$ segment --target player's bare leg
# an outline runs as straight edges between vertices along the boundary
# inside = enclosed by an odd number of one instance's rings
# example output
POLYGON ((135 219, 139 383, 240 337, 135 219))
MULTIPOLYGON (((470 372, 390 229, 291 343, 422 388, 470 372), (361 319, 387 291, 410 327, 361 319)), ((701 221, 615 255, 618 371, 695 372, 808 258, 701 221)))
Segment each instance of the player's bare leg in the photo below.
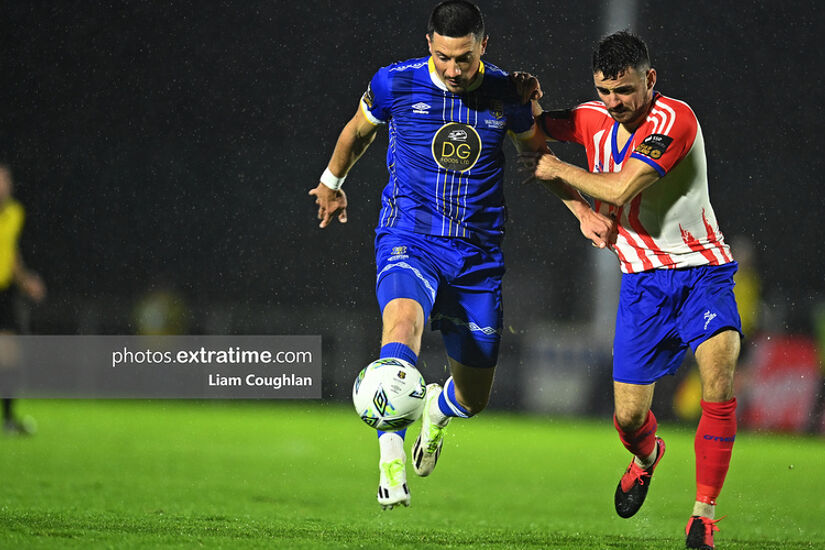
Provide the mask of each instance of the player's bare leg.
POLYGON ((419 476, 428 476, 434 469, 442 449, 446 426, 452 417, 469 418, 484 409, 488 403, 496 368, 473 368, 449 358, 451 375, 442 389, 438 384, 428 384, 421 431, 413 447, 413 466, 419 476))
MULTIPOLYGON (((424 323, 423 307, 414 299, 398 298, 388 302, 382 313, 382 357, 386 355, 395 356, 414 364, 420 349, 424 323)), ((385 510, 400 505, 409 506, 411 498, 406 479, 404 444, 404 435, 406 430, 399 432, 379 432, 379 448, 380 452, 379 465, 380 476, 377 497, 379 503, 385 510)))
POLYGON ((634 456, 618 484, 614 497, 614 502, 617 513, 622 517, 627 518, 633 516, 643 504, 649 488, 654 470, 665 453, 665 442, 656 436, 657 423, 655 417, 650 409, 654 391, 655 384, 642 385, 630 384, 614 381, 614 397, 615 407, 614 424, 624 445, 634 456))
POLYGON ((698 346, 695 353, 702 382, 702 414, 696 434, 695 442, 697 490, 693 511, 686 529, 688 548, 713 548, 713 532, 717 530, 715 515, 716 500, 722 488, 729 466, 736 430, 736 401, 733 395, 733 377, 740 350, 740 334, 733 330, 726 330, 715 335, 698 346))
POLYGON ((709 402, 722 402, 733 398, 733 382, 736 365, 741 347, 741 338, 739 332, 728 330, 719 333, 699 345, 695 354, 699 368, 702 381, 703 399, 709 402))
POLYGON ((473 416, 480 413, 488 404, 495 373, 495 367, 487 368, 477 368, 464 365, 450 358, 449 360, 451 372, 455 385, 455 392, 458 403, 473 416))
POLYGON ((387 303, 382 313, 382 346, 392 343, 402 343, 411 349, 415 354, 419 355, 425 319, 422 306, 416 301, 408 298, 396 298, 387 303))
POLYGON ((643 425, 651 406, 654 392, 655 384, 643 385, 630 384, 614 381, 614 411, 616 422, 623 430, 630 432, 635 431, 643 425))

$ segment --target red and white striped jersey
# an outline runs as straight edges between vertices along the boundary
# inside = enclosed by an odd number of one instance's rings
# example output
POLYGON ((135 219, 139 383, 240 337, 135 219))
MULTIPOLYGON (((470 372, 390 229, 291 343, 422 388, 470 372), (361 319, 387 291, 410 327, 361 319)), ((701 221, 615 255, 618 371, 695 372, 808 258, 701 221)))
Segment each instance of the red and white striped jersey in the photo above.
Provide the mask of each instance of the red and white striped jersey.
POLYGON ((725 242, 709 200, 706 159, 702 133, 695 114, 686 103, 654 93, 652 105, 644 123, 639 127, 620 150, 617 144, 618 122, 613 121, 601 100, 584 103, 569 111, 548 111, 542 117, 542 123, 546 134, 555 140, 575 142, 585 146, 591 172, 620 172, 626 157, 636 158, 652 166, 661 177, 621 208, 599 201, 595 202, 595 209, 605 215, 614 214, 618 222, 618 238, 613 250, 617 253, 623 273, 634 273, 656 269, 667 269, 724 264, 732 261, 731 251, 725 242))

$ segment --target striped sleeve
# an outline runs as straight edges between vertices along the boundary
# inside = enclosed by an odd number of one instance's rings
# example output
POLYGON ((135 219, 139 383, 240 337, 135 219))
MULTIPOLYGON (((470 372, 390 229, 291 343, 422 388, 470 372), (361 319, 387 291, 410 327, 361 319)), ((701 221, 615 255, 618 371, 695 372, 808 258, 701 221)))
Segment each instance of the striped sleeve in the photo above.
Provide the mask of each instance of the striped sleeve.
POLYGON ((686 104, 680 102, 667 100, 660 98, 654 105, 647 117, 647 121, 652 123, 650 133, 642 138, 631 156, 652 166, 662 177, 681 161, 688 153, 692 147, 697 134, 698 122, 694 113, 686 104))
POLYGON ((596 119, 600 119, 608 114, 602 103, 598 101, 591 101, 580 105, 570 110, 552 110, 543 112, 539 119, 539 124, 547 136, 556 141, 571 142, 585 145, 588 134, 588 122, 596 119))

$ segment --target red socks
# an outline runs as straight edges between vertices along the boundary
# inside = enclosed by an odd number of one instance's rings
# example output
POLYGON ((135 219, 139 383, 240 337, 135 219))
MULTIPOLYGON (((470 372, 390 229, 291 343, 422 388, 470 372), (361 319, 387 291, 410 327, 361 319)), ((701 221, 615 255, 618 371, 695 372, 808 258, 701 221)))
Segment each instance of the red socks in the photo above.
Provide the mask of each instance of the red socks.
MULTIPOLYGON (((694 444, 696 459, 697 501, 712 505, 716 505, 716 499, 721 491, 729 466, 737 428, 736 412, 736 398, 717 404, 701 400, 702 415, 697 430, 694 444)), ((633 454, 640 457, 648 457, 655 448, 655 438, 657 423, 652 411, 648 411, 648 415, 643 425, 633 432, 625 432, 618 424, 614 415, 614 424, 625 447, 633 454)))
POLYGON ((642 426, 633 432, 625 432, 618 424, 614 414, 614 424, 622 442, 628 451, 635 455, 643 458, 648 456, 653 453, 656 443, 655 437, 657 426, 657 422, 653 413, 649 410, 648 415, 642 426))
POLYGON ((712 403, 701 400, 702 415, 696 432, 695 441, 697 491, 696 501, 714 505, 723 485, 729 467, 737 426, 735 411, 737 399, 733 398, 727 402, 712 403))

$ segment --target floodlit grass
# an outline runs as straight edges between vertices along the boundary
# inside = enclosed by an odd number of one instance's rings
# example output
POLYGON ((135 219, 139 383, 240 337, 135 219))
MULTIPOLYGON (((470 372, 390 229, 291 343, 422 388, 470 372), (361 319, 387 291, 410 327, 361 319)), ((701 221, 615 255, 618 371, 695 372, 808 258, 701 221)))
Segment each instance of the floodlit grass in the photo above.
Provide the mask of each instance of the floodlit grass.
MULTIPOLYGON (((470 421, 452 423, 439 466, 430 478, 418 479, 408 467, 413 507, 383 512, 375 501, 377 450, 374 432, 360 423, 349 407, 311 402, 29 401, 18 404, 21 412, 37 417, 40 432, 32 438, 0 438, 0 548, 198 547, 217 548, 437 548, 679 549, 684 547, 684 527, 691 510, 694 493, 693 431, 665 424, 658 430, 669 446, 645 505, 636 517, 624 521, 613 512, 613 490, 629 458, 618 441, 609 418, 596 422, 486 413, 470 421)), ((725 516, 717 537, 717 549, 825 549, 825 440, 742 433, 737 438, 731 471, 717 510, 725 516)))

